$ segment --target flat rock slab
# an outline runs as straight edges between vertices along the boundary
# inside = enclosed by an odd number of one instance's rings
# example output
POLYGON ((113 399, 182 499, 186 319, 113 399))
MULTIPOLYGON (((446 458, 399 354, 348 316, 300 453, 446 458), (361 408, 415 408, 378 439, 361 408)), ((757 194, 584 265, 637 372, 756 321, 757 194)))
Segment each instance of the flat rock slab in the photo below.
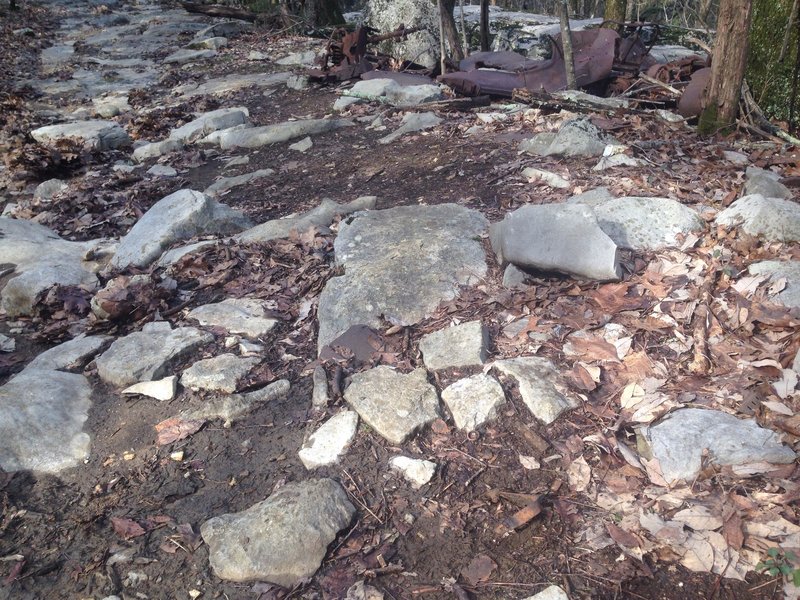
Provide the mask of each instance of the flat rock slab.
POLYGON ((746 177, 743 195, 759 194, 768 198, 792 199, 793 195, 790 189, 781 183, 779 175, 770 171, 756 167, 747 167, 746 173, 746 177))
POLYGON ((230 427, 234 421, 239 419, 262 405, 287 395, 291 388, 290 381, 282 379, 271 383, 263 388, 243 394, 225 394, 217 396, 209 400, 201 407, 182 412, 180 418, 184 420, 198 420, 203 421, 221 419, 224 427, 230 427))
POLYGON ((536 594, 528 597, 522 600, 569 600, 569 597, 563 589, 557 586, 553 585, 536 594))
POLYGON ((700 471, 705 452, 713 464, 734 466, 761 462, 783 464, 792 463, 796 458, 794 451, 782 444, 780 438, 775 432, 762 428, 753 420, 739 419, 730 414, 712 410, 688 408, 674 411, 658 423, 647 428, 644 436, 654 457, 658 460, 665 480, 670 484, 679 480, 692 481, 700 471))
POLYGON ((765 197, 759 194, 745 196, 737 200, 717 216, 716 221, 717 225, 729 228, 739 226, 746 234, 762 237, 770 241, 791 242, 800 240, 800 206, 796 203, 785 199, 765 197))
POLYGON ((82 370, 87 363, 113 340, 112 336, 102 335, 91 336, 81 335, 52 348, 38 355, 27 365, 25 369, 44 369, 68 371, 73 370, 82 370))
POLYGON ((594 157, 601 156, 608 144, 619 144, 616 140, 604 137, 596 126, 586 117, 566 121, 556 133, 548 132, 542 133, 521 143, 520 150, 531 154, 543 156, 557 155, 571 157, 594 157))
POLYGON ((243 335, 249 338, 254 339, 264 336, 274 327, 277 321, 266 316, 267 313, 263 301, 255 298, 231 298, 218 303, 204 305, 196 308, 189 312, 188 317, 196 320, 203 326, 214 326, 223 328, 230 333, 243 335))
POLYGON ((498 410, 505 402, 505 394, 499 383, 491 376, 484 374, 478 374, 471 377, 459 380, 450 385, 442 391, 442 398, 452 415, 457 428, 470 432, 476 430, 486 422, 495 418, 498 410))
POLYGON ((545 424, 549 424, 556 420, 562 413, 576 407, 576 403, 567 396, 566 387, 552 362, 545 358, 535 357, 520 357, 497 361, 492 364, 500 371, 516 380, 524 403, 535 417, 545 424))
POLYGON ((327 421, 309 437, 299 452, 299 456, 305 467, 310 470, 336 463, 354 438, 357 430, 358 420, 358 414, 353 411, 342 411, 327 421))
POLYGON ((6 471, 29 470, 53 473, 78 465, 89 455, 90 436, 82 430, 90 407, 91 387, 88 380, 82 375, 41 368, 27 368, 0 388, 0 466, 6 471))
POLYGON ((127 395, 142 395, 154 398, 161 401, 171 400, 175 395, 177 391, 177 377, 173 375, 159 380, 141 382, 124 389, 121 393, 127 395))
POLYGON ((217 55, 216 49, 189 49, 187 48, 178 50, 167 56, 163 61, 166 64, 181 64, 211 58, 217 55))
POLYGON ((503 221, 492 225, 491 232, 492 246, 502 264, 510 263, 520 267, 548 271, 555 271, 590 279, 605 280, 618 280, 621 276, 617 245, 601 227, 592 208, 575 204, 526 205, 506 215, 503 221))
POLYGON ((313 575, 320 566, 329 545, 340 531, 349 525, 356 511, 340 484, 330 479, 314 479, 299 483, 289 483, 280 488, 267 499, 239 513, 227 514, 207 520, 201 527, 200 532, 209 549, 209 559, 214 573, 222 579, 236 581, 266 581, 290 588, 313 575))
POLYGON ((619 247, 637 250, 657 250, 669 247, 679 247, 683 238, 691 233, 701 231, 705 225, 694 210, 672 199, 651 197, 622 197, 595 204, 594 209, 601 228, 619 247))
POLYGON ((436 390, 427 380, 427 372, 423 369, 417 369, 406 375, 385 366, 378 367, 353 375, 351 383, 344 393, 345 399, 364 421, 383 437, 394 444, 401 444, 418 429, 433 421, 439 417, 439 404, 436 390))
POLYGON ((353 325, 361 324, 376 328, 381 327, 382 317, 395 324, 412 325, 431 315, 441 302, 453 299, 459 291, 459 286, 476 284, 487 272, 486 258, 480 239, 489 224, 479 212, 452 204, 442 204, 434 206, 405 206, 384 210, 359 213, 352 220, 341 225, 335 243, 336 260, 345 270, 344 276, 331 278, 320 296, 318 349, 322 348, 353 325))
POLYGON ((481 366, 487 358, 488 332, 479 320, 445 328, 423 336, 419 343, 419 348, 423 355, 424 364, 428 369, 437 370, 453 367, 481 366))
POLYGON ((774 282, 780 279, 785 279, 785 287, 779 292, 769 299, 776 301, 786 306, 796 308, 800 308, 800 261, 771 261, 763 261, 750 265, 749 270, 750 275, 769 275, 771 280, 774 282))
POLYGON ((249 123, 249 111, 245 106, 219 109, 201 114, 195 119, 175 129, 170 132, 169 139, 175 140, 185 143, 192 143, 215 131, 221 130, 249 123))
POLYGON ((183 373, 181 377, 181 384, 185 387, 192 389, 198 389, 231 393, 235 392, 241 379, 245 377, 249 371, 259 363, 259 358, 243 358, 229 353, 225 353, 217 356, 195 362, 187 369, 183 373))
POLYGON ((98 151, 111 150, 131 145, 131 139, 122 127, 114 121, 98 120, 88 120, 42 127, 29 132, 33 138, 44 145, 50 145, 66 140, 76 142, 89 149, 98 151))
POLYGON ((1 306, 9 317, 14 317, 33 314, 36 303, 43 292, 54 285, 71 286, 81 286, 89 290, 94 290, 99 284, 97 276, 79 264, 43 264, 28 266, 25 271, 9 280, 0 294, 2 298, 1 306))
POLYGON ((345 119, 308 119, 233 131, 222 135, 219 142, 222 149, 230 149, 239 147, 250 148, 257 148, 294 139, 333 131, 337 129, 355 125, 352 121, 345 119))
POLYGON ((409 112, 404 115, 399 128, 390 134, 379 139, 378 142, 384 145, 392 143, 401 137, 409 133, 430 129, 435 127, 441 123, 442 119, 432 112, 416 113, 418 112, 409 112))
POLYGON ((252 226, 250 220, 243 214, 196 191, 190 190, 180 190, 160 200, 148 210, 121 241, 111 262, 113 268, 122 269, 131 266, 144 267, 158 259, 169 246, 178 241, 201 235, 215 234, 230 235, 252 226))
POLYGON ((320 205, 300 215, 265 222, 234 236, 235 241, 247 243, 261 243, 277 239, 289 237, 293 232, 302 233, 313 227, 324 230, 332 223, 335 217, 347 215, 360 210, 369 210, 375 207, 377 200, 377 196, 363 196, 345 204, 339 204, 327 198, 323 199, 320 205))
POLYGON ((389 463, 391 468, 400 472, 406 480, 410 482, 415 489, 419 489, 424 485, 430 482, 435 474, 437 465, 431 461, 419 459, 414 459, 403 456, 398 456, 391 459, 389 463))
POLYGON ((262 169, 236 176, 226 177, 221 177, 208 187, 204 192, 208 196, 215 198, 224 194, 233 189, 272 175, 274 174, 274 170, 270 169, 262 169))
POLYGON ((189 98, 199 95, 220 95, 235 92, 250 87, 269 88, 284 84, 292 74, 288 72, 267 74, 262 73, 246 74, 234 74, 212 79, 200 84, 190 84, 176 88, 176 92, 184 98, 189 98))
POLYGON ((214 340, 212 335, 190 327, 171 328, 167 322, 147 323, 140 332, 135 332, 117 340, 101 355, 96 360, 98 375, 106 382, 119 387, 126 387, 135 383, 157 379, 166 376, 171 365, 182 359, 201 346, 214 340))
POLYGON ((379 78, 359 81, 347 92, 347 96, 369 100, 373 100, 379 97, 384 98, 391 104, 397 106, 412 106, 444 99, 441 86, 432 84, 405 86, 394 80, 379 78))

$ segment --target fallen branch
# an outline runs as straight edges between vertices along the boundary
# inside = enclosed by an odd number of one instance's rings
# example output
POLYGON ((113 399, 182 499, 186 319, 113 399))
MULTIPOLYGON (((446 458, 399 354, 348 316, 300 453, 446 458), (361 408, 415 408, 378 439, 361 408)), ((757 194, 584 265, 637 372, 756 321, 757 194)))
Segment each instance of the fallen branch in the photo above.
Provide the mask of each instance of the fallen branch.
POLYGON ((536 107, 555 111, 566 110, 585 113, 589 112, 604 113, 610 116, 621 114, 629 114, 642 113, 643 111, 637 109, 618 107, 611 107, 600 102, 581 101, 564 98, 555 97, 549 94, 540 92, 533 92, 525 88, 518 88, 513 90, 512 95, 512 101, 530 105, 536 107))
POLYGON ((750 130, 753 125, 757 129, 779 138, 796 146, 800 147, 800 139, 796 138, 773 124, 765 116, 753 97, 748 84, 744 81, 742 87, 741 99, 745 108, 745 116, 751 119, 752 125, 745 124, 743 125, 750 130))
POLYGON ((187 12, 192 13, 202 14, 215 17, 233 18, 250 22, 254 22, 259 18, 257 14, 245 9, 216 5, 204 5, 187 2, 182 2, 181 5, 187 12))

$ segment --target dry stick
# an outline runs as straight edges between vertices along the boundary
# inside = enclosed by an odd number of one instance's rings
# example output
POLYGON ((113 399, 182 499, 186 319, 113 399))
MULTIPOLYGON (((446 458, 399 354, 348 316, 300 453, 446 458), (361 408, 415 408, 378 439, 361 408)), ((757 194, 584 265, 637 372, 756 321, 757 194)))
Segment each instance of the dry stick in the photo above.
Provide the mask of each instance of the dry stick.
POLYGON ((445 50, 444 27, 444 20, 443 11, 442 0, 438 0, 437 4, 439 13, 439 23, 440 45, 440 57, 441 55, 440 64, 441 73, 443 76, 446 72, 446 67, 445 50))
POLYGON ((640 79, 664 89, 675 95, 680 96, 682 95, 682 92, 678 90, 674 87, 659 80, 646 74, 643 73, 639 75, 640 79))
POLYGON ((562 41, 567 83, 567 89, 576 89, 576 82, 573 53, 571 34, 569 20, 569 11, 568 0, 561 0, 561 13, 560 17, 561 27, 562 41))
POLYGON ((708 353, 708 331, 712 314, 710 306, 713 299, 712 290, 715 286, 719 273, 716 263, 711 263, 706 280, 701 289, 700 302, 695 311, 695 322, 693 334, 694 344, 694 356, 688 370, 695 375, 707 375, 711 367, 711 362, 708 353))

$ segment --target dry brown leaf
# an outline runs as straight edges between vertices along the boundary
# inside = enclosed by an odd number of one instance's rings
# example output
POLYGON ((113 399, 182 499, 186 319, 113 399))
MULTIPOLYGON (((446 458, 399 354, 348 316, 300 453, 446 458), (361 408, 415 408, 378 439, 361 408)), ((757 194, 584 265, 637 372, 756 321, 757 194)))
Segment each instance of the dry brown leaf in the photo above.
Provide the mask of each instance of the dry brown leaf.
POLYGON ((466 567, 461 571, 461 575, 468 584, 475 585, 489 581, 492 573, 497 569, 497 564, 488 556, 484 554, 474 557, 466 567))
POLYGON ((145 534, 146 530, 137 523, 131 519, 118 517, 111 517, 111 524, 116 534, 125 539, 131 539, 145 534))
POLYGON ((205 421, 201 420, 183 419, 179 417, 174 417, 165 420, 155 425, 155 428, 158 433, 157 442, 160 445, 166 445, 185 438, 195 433, 204 425, 205 421))
POLYGON ((582 455, 575 460, 571 464, 567 471, 570 487, 577 492, 583 492, 588 489, 591 479, 592 470, 582 455))

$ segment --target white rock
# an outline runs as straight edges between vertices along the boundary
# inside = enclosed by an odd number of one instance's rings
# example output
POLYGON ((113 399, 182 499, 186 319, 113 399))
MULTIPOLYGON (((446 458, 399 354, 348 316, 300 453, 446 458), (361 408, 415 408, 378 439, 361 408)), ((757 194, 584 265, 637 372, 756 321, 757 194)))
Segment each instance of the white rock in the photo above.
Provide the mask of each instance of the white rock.
POLYGON ((424 364, 428 369, 437 370, 453 367, 480 366, 487 358, 488 332, 479 320, 444 328, 423 336, 419 344, 419 348, 423 355, 424 364))
POLYGON ((289 145, 289 149, 303 153, 307 151, 312 148, 313 144, 312 138, 309 136, 293 144, 289 145))
POLYGON ((187 316, 198 321, 202 326, 220 326, 230 333, 239 334, 255 339, 265 335, 278 323, 275 319, 266 317, 266 310, 264 306, 264 301, 254 298, 231 298, 218 303, 203 305, 192 310, 187 316))
POLYGON ((442 399, 448 407, 458 428, 470 432, 477 429, 486 422, 495 418, 499 407, 505 403, 505 397, 502 387, 494 378, 484 374, 478 374, 471 377, 457 381, 446 388, 442 392, 442 399))
POLYGON ((192 143, 215 131, 227 129, 236 126, 249 124, 249 111, 245 106, 219 109, 201 114, 195 119, 171 131, 168 139, 177 140, 184 143, 192 143))
POLYGON ((378 140, 379 144, 389 144, 409 133, 430 129, 435 127, 441 123, 442 119, 432 112, 409 112, 404 115, 399 128, 390 134, 378 140))
POLYGON ((336 463, 354 438, 356 433, 358 422, 358 415, 353 411, 346 410, 336 415, 323 424, 305 443, 299 452, 299 456, 305 467, 309 470, 336 463))
POLYGON ((569 600, 568 595, 558 586, 553 585, 532 596, 527 597, 523 600, 569 600))
POLYGON ((431 461, 418 459, 414 459, 402 456, 398 456, 390 459, 390 466, 401 473, 406 480, 410 482, 415 489, 418 489, 429 482, 435 474, 437 465, 431 461))
POLYGON ((63 140, 71 140, 91 149, 101 151, 115 149, 131 145, 131 139, 122 127, 114 121, 98 120, 88 120, 42 127, 29 132, 33 138, 44 145, 53 144, 63 140))
POLYGON ((499 370, 517 381, 523 401, 535 417, 546 424, 550 424, 564 412, 573 408, 577 405, 567 394, 567 387, 552 362, 545 358, 529 356, 510 359, 500 360, 493 363, 499 370))
POLYGON ((162 141, 144 144, 135 148, 132 155, 133 161, 140 162, 153 158, 157 158, 165 154, 182 149, 184 144, 178 140, 168 139, 162 141))
POLYGON ((569 188, 571 184, 565 179, 558 174, 532 167, 527 167, 522 171, 522 175, 530 180, 541 181, 553 188, 564 189, 569 188))
POLYGON ((154 398, 161 401, 164 401, 173 399, 177 390, 177 376, 169 376, 159 380, 136 383, 120 392, 126 395, 142 395, 154 398))
POLYGON ((165 165, 156 164, 151 167, 147 170, 147 174, 159 177, 173 177, 177 176, 177 170, 171 166, 165 165))
POLYGON ((800 241, 800 205, 792 201, 778 198, 767 198, 759 194, 743 196, 717 215, 716 224, 726 227, 740 226, 743 231, 750 235, 763 237, 771 241, 791 242, 800 241))
POLYGON ((243 358, 227 353, 197 361, 184 371, 181 377, 181 383, 184 387, 192 389, 199 389, 229 393, 235 392, 241 379, 260 361, 256 358, 243 358))

